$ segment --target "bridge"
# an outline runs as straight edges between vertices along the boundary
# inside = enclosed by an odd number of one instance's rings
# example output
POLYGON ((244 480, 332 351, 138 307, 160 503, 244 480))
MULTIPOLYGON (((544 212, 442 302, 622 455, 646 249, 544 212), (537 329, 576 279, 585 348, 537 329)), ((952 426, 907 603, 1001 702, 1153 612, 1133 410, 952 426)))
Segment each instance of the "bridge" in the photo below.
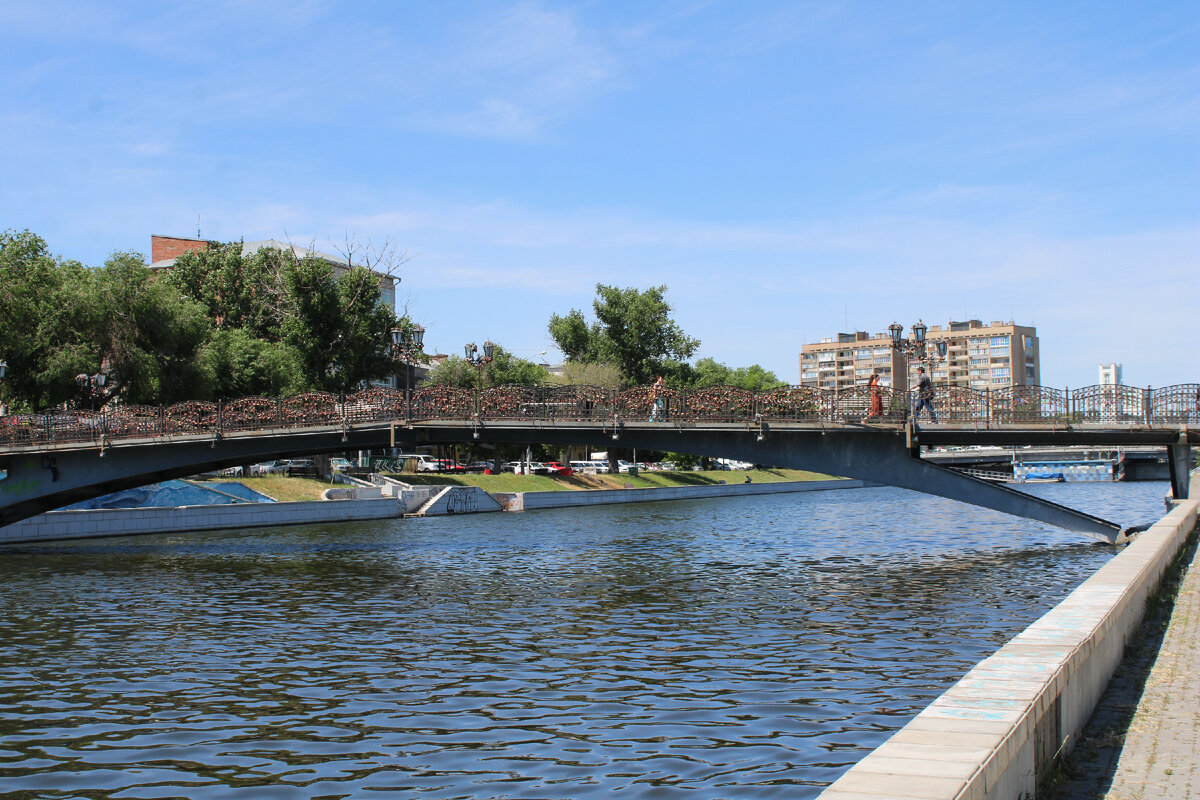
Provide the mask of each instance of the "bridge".
POLYGON ((998 391, 952 388, 936 400, 939 424, 920 423, 911 416, 912 399, 907 392, 882 389, 883 414, 870 417, 871 397, 866 387, 836 391, 797 386, 758 392, 723 386, 686 391, 641 387, 619 390, 590 386, 497 386, 480 391, 433 385, 408 392, 374 387, 346 396, 317 392, 281 399, 256 397, 220 402, 187 402, 165 407, 123 406, 96 412, 58 410, 0 417, 0 525, 120 489, 273 458, 430 444, 505 443, 622 447, 692 453, 809 470, 891 485, 957 500, 1069 529, 1105 542, 1118 542, 1123 532, 1115 523, 955 471, 922 458, 922 446, 1157 446, 1167 451, 1174 497, 1185 498, 1193 445, 1200 442, 1200 383, 1150 389, 1102 386, 1074 390, 1026 385, 998 391))

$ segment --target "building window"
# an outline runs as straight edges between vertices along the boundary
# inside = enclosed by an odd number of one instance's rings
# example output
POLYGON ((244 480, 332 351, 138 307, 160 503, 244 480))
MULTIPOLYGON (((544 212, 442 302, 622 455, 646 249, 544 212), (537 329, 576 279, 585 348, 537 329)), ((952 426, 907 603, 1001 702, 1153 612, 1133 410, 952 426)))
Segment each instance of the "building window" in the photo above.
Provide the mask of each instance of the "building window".
POLYGON ((989 342, 993 347, 998 346, 1008 346, 1010 342, 1010 337, 1006 336, 994 336, 989 338, 989 342))
POLYGON ((1006 378, 1011 376, 1011 369, 1007 367, 996 367, 991 369, 991 374, 993 378, 1006 378))

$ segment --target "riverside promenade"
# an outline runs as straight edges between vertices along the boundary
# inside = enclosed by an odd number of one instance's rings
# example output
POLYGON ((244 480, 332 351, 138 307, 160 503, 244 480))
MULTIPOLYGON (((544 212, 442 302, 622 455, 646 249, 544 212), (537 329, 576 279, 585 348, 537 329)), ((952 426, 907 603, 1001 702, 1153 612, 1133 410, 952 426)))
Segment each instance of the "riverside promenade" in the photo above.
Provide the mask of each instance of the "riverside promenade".
MULTIPOLYGON (((826 800, 895 800, 901 798, 956 800, 1013 800, 1046 796, 1044 784, 1053 783, 1063 754, 1082 776, 1096 775, 1091 786, 1077 785, 1078 793, 1059 797, 1162 798, 1200 798, 1197 751, 1200 710, 1196 704, 1200 666, 1200 585, 1200 570, 1189 571, 1165 642, 1120 752, 1118 768, 1109 782, 1101 767, 1070 759, 1071 752, 1088 724, 1114 676, 1172 564, 1186 548, 1200 513, 1200 499, 1194 493, 1134 540, 1054 608, 978 665, 887 741, 848 770, 820 796, 826 800)), ((1119 728, 1102 732, 1115 750, 1125 733, 1119 728)), ((1192 476, 1192 492, 1200 488, 1196 473, 1192 476)))
MULTIPOLYGON (((1119 724, 1095 724, 1085 731, 1079 750, 1090 751, 1087 757, 1072 762, 1076 778, 1060 786, 1053 796, 1057 800, 1143 800, 1200 798, 1200 671, 1200 548, 1195 548, 1182 578, 1169 621, 1156 655, 1148 654, 1153 661, 1140 698, 1136 697, 1136 684, 1141 676, 1120 676, 1133 686, 1115 687, 1117 691, 1102 699, 1096 716, 1123 719, 1130 703, 1137 703, 1122 739, 1119 724)), ((1193 492, 1200 487, 1193 479, 1193 492)))

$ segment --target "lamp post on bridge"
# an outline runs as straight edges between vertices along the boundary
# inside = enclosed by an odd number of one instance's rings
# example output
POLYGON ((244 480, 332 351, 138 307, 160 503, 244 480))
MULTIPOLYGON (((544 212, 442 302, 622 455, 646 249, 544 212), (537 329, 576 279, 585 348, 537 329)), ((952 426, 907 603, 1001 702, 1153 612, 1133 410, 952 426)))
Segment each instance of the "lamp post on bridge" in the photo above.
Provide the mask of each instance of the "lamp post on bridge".
POLYGON ((391 346, 393 359, 404 364, 404 379, 405 401, 408 402, 412 386, 413 369, 412 358, 422 350, 425 328, 420 325, 413 325, 404 329, 394 328, 390 331, 392 341, 391 346))
MULTIPOLYGON (((904 327, 895 322, 889 326, 892 349, 901 355, 904 360, 904 388, 907 392, 910 379, 909 368, 914 361, 929 368, 931 382, 932 380, 932 367, 944 360, 947 352, 947 342, 941 339, 935 343, 935 353, 929 353, 927 349, 927 327, 920 319, 911 327, 912 339, 904 337, 904 327)), ((893 379, 893 391, 898 388, 893 379)))
POLYGON ((464 346, 464 354, 465 360, 475 368, 477 372, 478 384, 478 389, 481 395, 482 389, 482 374, 483 368, 493 360, 495 344, 489 340, 484 342, 482 357, 479 353, 479 349, 474 343, 470 343, 464 346))
POLYGON ((98 372, 91 375, 83 373, 76 376, 75 380, 81 391, 85 392, 89 400, 91 412, 95 412, 95 405, 96 395, 101 394, 106 383, 107 377, 104 372, 98 372))

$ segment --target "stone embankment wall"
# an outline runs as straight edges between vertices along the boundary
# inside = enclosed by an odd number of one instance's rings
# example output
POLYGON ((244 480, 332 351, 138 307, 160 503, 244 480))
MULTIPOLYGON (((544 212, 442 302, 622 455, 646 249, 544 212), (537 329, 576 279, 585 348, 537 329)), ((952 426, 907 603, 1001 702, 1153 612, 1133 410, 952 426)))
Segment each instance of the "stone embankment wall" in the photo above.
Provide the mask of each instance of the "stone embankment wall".
POLYGON ((373 499, 268 503, 66 511, 53 511, 0 528, 0 544, 6 544, 140 534, 171 533, 202 530, 336 522, 397 517, 401 511, 396 498, 373 499))
POLYGON ((866 485, 862 480, 838 480, 759 483, 717 484, 677 487, 639 488, 588 491, 555 491, 508 493, 497 493, 493 495, 507 511, 528 511, 541 509, 602 504, 693 499, 851 488, 860 488, 866 485))
POLYGON ((1134 541, 1048 613, 978 665, 890 739, 848 771, 821 795, 822 800, 881 800, 885 798, 941 798, 951 800, 1036 797, 1036 785, 1059 752, 1071 749, 1120 661, 1127 641, 1141 622, 1147 600, 1157 588, 1165 570, 1196 526, 1200 499, 1200 481, 1193 477, 1190 496, 1134 541))
POLYGON ((85 538, 391 518, 406 515, 442 515, 526 510, 598 504, 657 501, 862 487, 862 481, 834 480, 824 481, 692 486, 642 489, 533 492, 490 495, 478 487, 440 486, 337 486, 326 490, 322 501, 63 511, 54 511, 0 528, 0 544, 7 544, 85 538))

